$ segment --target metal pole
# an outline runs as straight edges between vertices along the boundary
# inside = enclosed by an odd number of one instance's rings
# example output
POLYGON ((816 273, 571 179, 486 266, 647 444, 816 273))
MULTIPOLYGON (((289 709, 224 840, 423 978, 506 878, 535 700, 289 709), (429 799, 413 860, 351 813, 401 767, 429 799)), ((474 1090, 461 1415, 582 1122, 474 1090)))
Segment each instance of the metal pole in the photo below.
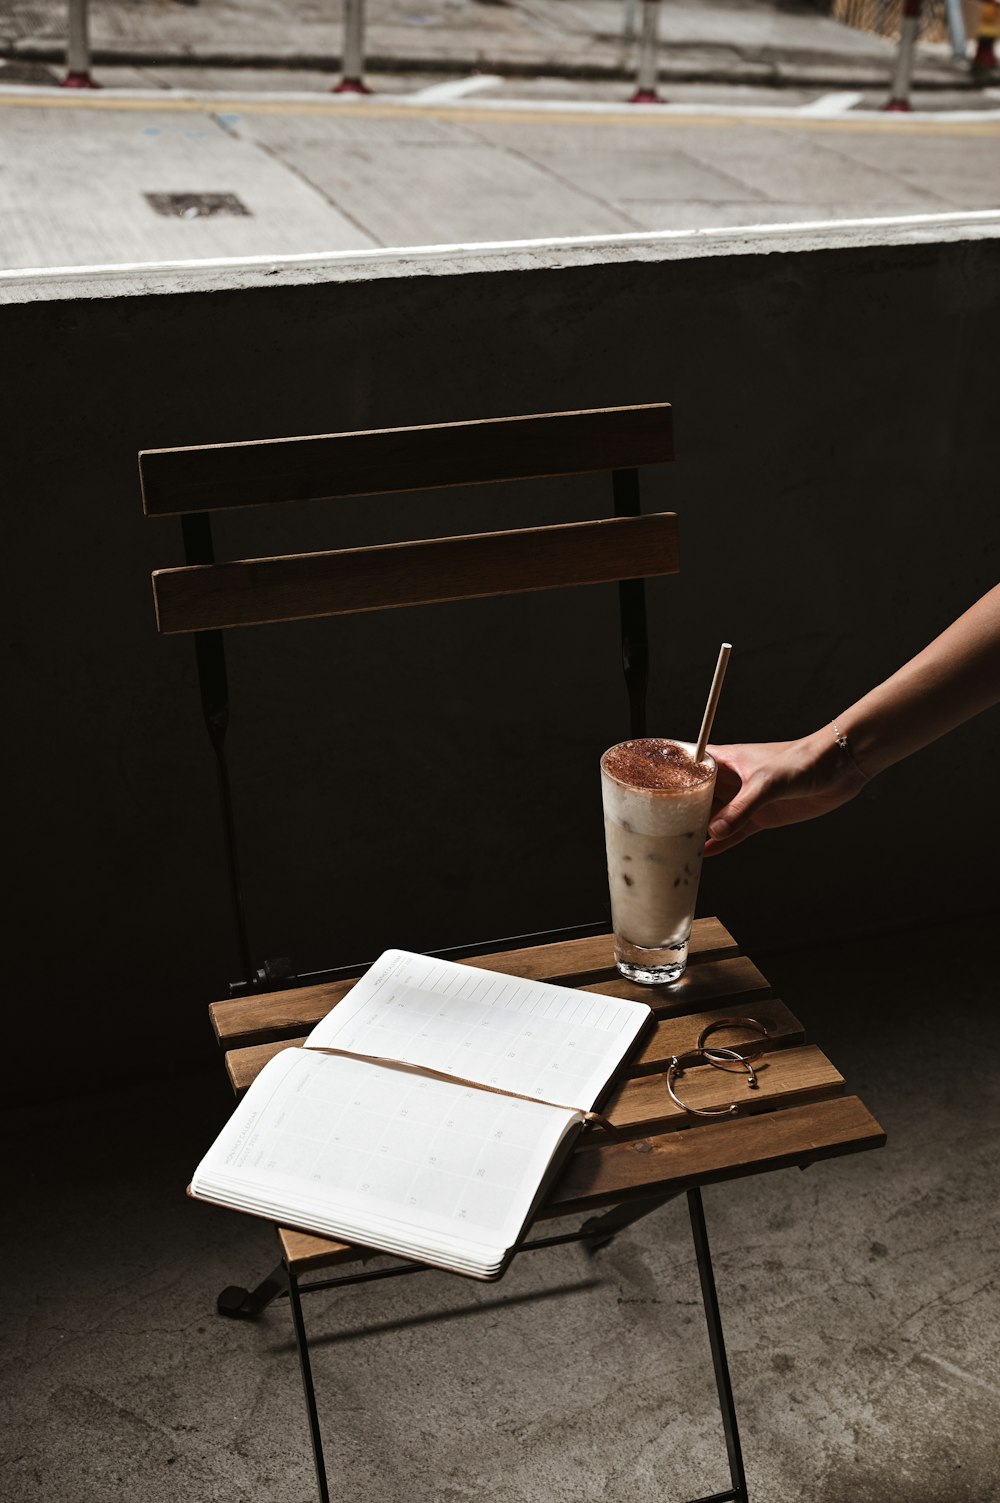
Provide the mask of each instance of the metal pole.
POLYGON ((892 112, 910 112, 912 108, 909 99, 915 49, 920 22, 921 0, 904 0, 903 15, 900 38, 890 97, 883 109, 892 112))
POLYGON ((66 88, 82 88, 93 89, 101 86, 92 79, 88 19, 88 0, 68 0, 68 24, 66 65, 67 72, 60 86, 66 88))
POLYGON ((364 0, 343 0, 343 41, 342 76, 331 92, 340 93, 367 94, 372 92, 363 80, 364 64, 364 0))
POLYGON ((635 41, 636 31, 636 9, 638 0, 625 0, 623 24, 623 39, 627 42, 635 41))
POLYGON ((296 1275, 288 1268, 288 1292, 299 1359, 312 1446, 318 1494, 321 1503, 329 1503, 329 1495, 320 1429, 306 1336, 296 1275))
POLYGON ((995 49, 995 42, 1000 33, 1000 5, 997 0, 981 0, 976 37, 976 51, 971 61, 971 74, 974 81, 990 83, 995 75, 998 66, 995 49))
POLYGON ((642 0, 642 23, 640 39, 636 89, 629 102, 636 103, 657 103, 661 100, 657 90, 657 58, 659 15, 659 0, 642 0))
POLYGON ((967 34, 963 9, 961 0, 945 0, 945 11, 950 43, 953 57, 959 60, 965 60, 967 53, 967 34))
MULTIPOLYGON (((256 980, 252 965, 236 844, 235 821, 225 748, 230 712, 228 680, 223 632, 217 629, 193 633, 200 694, 204 720, 216 760, 217 780, 231 902, 243 976, 247 989, 252 989, 256 980)), ((181 519, 185 559, 188 564, 214 564, 214 547, 209 513, 184 514, 181 519)))
MULTIPOLYGON (((623 668, 630 709, 630 737, 638 738, 646 735, 646 700, 648 680, 648 637, 646 611, 645 582, 640 579, 619 581, 619 595, 623 668)), ((639 516, 641 505, 638 469, 611 472, 615 516, 639 516)), ((649 8, 647 0, 642 1, 649 8)))
POLYGON ((725 1438, 733 1491, 718 1496, 735 1499, 739 1503, 747 1503, 747 1489, 735 1408, 725 1348, 721 1318, 714 1279, 707 1231, 700 1189, 694 1188, 687 1192, 689 1213, 695 1249, 725 1438))

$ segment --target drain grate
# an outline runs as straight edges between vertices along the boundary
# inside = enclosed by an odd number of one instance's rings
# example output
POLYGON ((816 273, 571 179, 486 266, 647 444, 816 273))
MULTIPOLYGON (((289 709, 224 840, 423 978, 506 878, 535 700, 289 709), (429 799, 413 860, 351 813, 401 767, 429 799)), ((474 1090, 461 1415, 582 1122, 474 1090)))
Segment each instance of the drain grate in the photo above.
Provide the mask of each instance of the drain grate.
POLYGON ((215 193, 147 193, 143 195, 153 210, 161 216, 189 219, 219 216, 252 217, 251 212, 236 194, 228 192, 215 193))

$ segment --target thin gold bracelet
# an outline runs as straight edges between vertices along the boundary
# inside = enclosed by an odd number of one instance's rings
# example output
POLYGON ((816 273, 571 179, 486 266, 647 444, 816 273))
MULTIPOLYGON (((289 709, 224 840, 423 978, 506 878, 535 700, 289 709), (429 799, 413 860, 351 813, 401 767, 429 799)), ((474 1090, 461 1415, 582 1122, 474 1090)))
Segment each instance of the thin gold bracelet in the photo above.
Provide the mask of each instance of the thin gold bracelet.
POLYGON ((835 742, 839 750, 865 782, 870 781, 869 777, 859 765, 850 746, 847 735, 843 733, 835 722, 831 722, 831 727, 834 733, 835 742))
POLYGON ((678 1080, 691 1065, 710 1065, 715 1069, 734 1073, 732 1067, 745 1075, 748 1090, 759 1089, 757 1072, 751 1062, 765 1051, 771 1035, 766 1025, 751 1017, 727 1016, 710 1021, 700 1032, 696 1046, 671 1057, 665 1075, 666 1090, 675 1105, 690 1115, 708 1118, 732 1117, 738 1113, 739 1107, 735 1101, 724 1106, 698 1108, 690 1105, 681 1098, 676 1088, 678 1080), (742 1028, 757 1033, 758 1037, 742 1044, 738 1048, 707 1044, 706 1040, 714 1033, 725 1028, 742 1028))

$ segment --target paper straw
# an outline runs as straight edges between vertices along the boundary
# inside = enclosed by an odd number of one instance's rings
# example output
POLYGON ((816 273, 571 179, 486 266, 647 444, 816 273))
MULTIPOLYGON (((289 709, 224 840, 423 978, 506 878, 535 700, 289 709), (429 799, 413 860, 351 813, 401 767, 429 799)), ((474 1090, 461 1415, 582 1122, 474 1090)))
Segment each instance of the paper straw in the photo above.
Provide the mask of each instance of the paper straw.
POLYGON ((718 704, 725 674, 732 648, 732 644, 724 642, 721 647, 698 738, 695 755, 695 763, 700 763, 704 756, 718 704))

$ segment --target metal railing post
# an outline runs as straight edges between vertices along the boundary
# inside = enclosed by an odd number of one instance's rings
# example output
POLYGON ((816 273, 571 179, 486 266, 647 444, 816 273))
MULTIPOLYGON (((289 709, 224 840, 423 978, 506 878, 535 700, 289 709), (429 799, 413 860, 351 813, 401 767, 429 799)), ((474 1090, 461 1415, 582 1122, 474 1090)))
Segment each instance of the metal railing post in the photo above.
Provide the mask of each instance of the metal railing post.
POLYGON ((1000 3, 996 0, 981 0, 976 35, 976 50, 970 64, 972 77, 974 81, 990 82, 995 76, 998 65, 995 48, 996 39, 1000 36, 1000 3))
POLYGON ((343 29, 342 76, 331 92, 340 93, 368 94, 372 92, 363 80, 364 66, 364 0, 343 0, 343 29))
POLYGON ((66 73, 60 86, 66 88, 86 88, 93 89, 101 86, 92 79, 88 18, 88 0, 68 0, 68 19, 66 73))
POLYGON ((963 60, 967 57, 968 39, 963 9, 962 0, 944 0, 945 14, 950 43, 953 57, 957 60, 963 60))
POLYGON ((659 16, 659 0, 641 0, 642 17, 637 74, 637 87, 629 102, 636 103, 657 103, 661 100, 657 90, 657 59, 659 16))
POLYGON ((910 92, 915 50, 919 26, 922 0, 904 0, 900 39, 889 99, 883 109, 892 112, 910 112, 912 108, 910 101, 910 92))

